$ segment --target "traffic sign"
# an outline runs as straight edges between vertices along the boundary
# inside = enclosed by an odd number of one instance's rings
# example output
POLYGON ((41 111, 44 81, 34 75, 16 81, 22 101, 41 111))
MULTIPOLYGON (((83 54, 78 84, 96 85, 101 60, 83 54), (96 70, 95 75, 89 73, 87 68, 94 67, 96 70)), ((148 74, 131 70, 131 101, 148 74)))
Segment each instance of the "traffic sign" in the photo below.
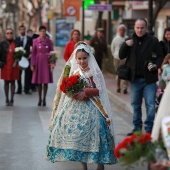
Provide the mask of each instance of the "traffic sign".
POLYGON ((103 5, 101 4, 95 4, 97 5, 88 6, 88 10, 101 11, 111 11, 112 9, 112 5, 108 4, 103 5))

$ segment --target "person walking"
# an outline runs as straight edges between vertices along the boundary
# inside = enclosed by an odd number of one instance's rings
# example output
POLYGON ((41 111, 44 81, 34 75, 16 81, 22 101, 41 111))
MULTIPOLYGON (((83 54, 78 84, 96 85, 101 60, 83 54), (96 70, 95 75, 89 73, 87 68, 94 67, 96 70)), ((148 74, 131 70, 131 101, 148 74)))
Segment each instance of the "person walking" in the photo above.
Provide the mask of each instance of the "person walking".
POLYGON ((162 67, 163 70, 162 75, 162 79, 166 82, 166 86, 170 81, 170 53, 168 54, 167 54, 163 62, 162 67))
POLYGON ((71 39, 70 40, 66 45, 64 52, 64 60, 67 62, 71 55, 74 50, 74 48, 75 44, 79 42, 80 40, 80 38, 81 34, 79 30, 75 29, 74 28, 71 32, 71 39))
POLYGON ((111 109, 104 80, 103 76, 100 70, 90 49, 86 44, 83 43, 78 45, 74 51, 72 56, 68 62, 66 63, 66 67, 70 67, 70 73, 66 74, 64 70, 59 80, 57 88, 57 92, 54 101, 54 108, 50 125, 51 129, 49 140, 46 151, 46 155, 47 159, 54 163, 58 161, 74 161, 81 162, 82 166, 82 170, 87 170, 87 163, 97 163, 98 165, 97 170, 104 170, 104 164, 114 164, 118 162, 114 155, 114 144, 115 136, 113 126, 113 121, 111 109), (61 90, 62 87, 60 85, 63 81, 63 75, 81 76, 82 79, 87 83, 85 88, 81 91, 75 94, 74 93, 72 97, 68 97, 65 92, 64 94, 61 90))
POLYGON ((44 26, 40 26, 39 29, 39 37, 33 40, 33 45, 31 59, 31 70, 33 71, 32 82, 33 84, 37 84, 38 85, 38 89, 39 99, 38 106, 42 106, 40 105, 46 106, 46 96, 48 88, 48 83, 53 83, 53 78, 49 63, 49 53, 54 50, 52 42, 47 36, 46 38, 46 27, 44 26), (43 101, 42 98, 42 88, 44 93, 43 94, 43 101))
POLYGON ((16 40, 17 47, 23 47, 26 52, 23 56, 27 58, 29 62, 29 67, 24 70, 20 69, 20 77, 18 81, 17 80, 18 86, 18 88, 16 94, 22 94, 22 75, 23 71, 25 72, 24 83, 24 90, 25 94, 31 94, 30 90, 31 84, 31 76, 30 59, 30 47, 32 46, 32 42, 31 38, 26 35, 26 29, 24 25, 20 25, 22 26, 19 26, 19 30, 20 36, 16 37, 15 42, 16 40))
POLYGON ((15 80, 18 80, 19 78, 19 68, 18 63, 14 68, 14 62, 15 62, 13 58, 14 53, 16 45, 16 43, 14 39, 13 29, 9 28, 6 29, 6 35, 5 33, 6 39, 1 42, 0 45, 0 60, 4 65, 1 69, 1 76, 0 76, 4 81, 4 88, 6 100, 6 106, 13 106, 14 101, 15 85, 15 80), (9 101, 9 88, 11 92, 11 97, 9 101))
MULTIPOLYGON (((111 44, 111 48, 112 56, 114 57, 113 62, 114 67, 115 71, 116 71, 119 66, 125 63, 125 60, 120 60, 119 55, 119 51, 120 47, 127 37, 126 34, 126 29, 127 29, 125 25, 124 24, 120 24, 117 29, 117 34, 113 39, 111 44)), ((118 76, 116 77, 117 89, 117 93, 120 93, 121 91, 121 85, 122 87, 122 92, 125 94, 127 94, 127 87, 128 81, 122 80, 118 78, 118 76)))
POLYGON ((91 45, 94 49, 95 53, 95 58, 98 64, 100 69, 102 69, 102 63, 104 56, 107 60, 108 56, 107 58, 107 45, 106 40, 104 36, 104 29, 102 28, 98 28, 95 34, 91 39, 90 42, 90 47, 91 45))
POLYGON ((145 100, 146 111, 145 130, 146 132, 151 133, 155 116, 155 109, 156 87, 156 83, 158 80, 158 68, 160 68, 163 60, 163 55, 160 44, 157 38, 152 36, 147 33, 147 22, 144 18, 140 18, 135 21, 134 28, 135 32, 132 36, 127 39, 122 45, 120 49, 119 54, 120 59, 124 59, 127 58, 127 65, 130 70, 130 95, 131 103, 133 110, 133 125, 134 127, 132 131, 126 135, 130 135, 138 130, 142 130, 143 123, 142 120, 142 109, 141 111, 142 103, 142 98, 146 99, 145 100))
POLYGON ((168 27, 164 29, 163 40, 164 41, 160 41, 162 48, 162 52, 163 50, 164 58, 169 52, 170 54, 170 27, 168 27))

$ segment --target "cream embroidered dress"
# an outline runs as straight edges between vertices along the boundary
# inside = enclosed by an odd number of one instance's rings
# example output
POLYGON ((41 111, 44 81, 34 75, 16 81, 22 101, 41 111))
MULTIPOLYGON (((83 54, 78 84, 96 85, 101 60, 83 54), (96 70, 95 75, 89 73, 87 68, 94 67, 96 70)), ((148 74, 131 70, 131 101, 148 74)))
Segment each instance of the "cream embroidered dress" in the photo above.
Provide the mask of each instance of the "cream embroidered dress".
MULTIPOLYGON (((75 161, 89 163, 112 164, 118 163, 114 155, 114 137, 111 133, 109 126, 107 125, 107 121, 108 121, 102 112, 96 104, 90 99, 86 101, 75 100, 65 95, 61 94, 60 99, 62 101, 62 105, 60 101, 60 109, 53 109, 57 111, 53 116, 51 127, 51 131, 49 139, 49 142, 47 146, 46 155, 48 159, 52 162, 61 161, 75 161)), ((89 80, 90 77, 95 76, 91 70, 85 73, 82 73, 81 69, 77 68, 76 70, 73 70, 73 74, 78 73, 83 75, 89 85, 92 86, 92 84, 89 80)))

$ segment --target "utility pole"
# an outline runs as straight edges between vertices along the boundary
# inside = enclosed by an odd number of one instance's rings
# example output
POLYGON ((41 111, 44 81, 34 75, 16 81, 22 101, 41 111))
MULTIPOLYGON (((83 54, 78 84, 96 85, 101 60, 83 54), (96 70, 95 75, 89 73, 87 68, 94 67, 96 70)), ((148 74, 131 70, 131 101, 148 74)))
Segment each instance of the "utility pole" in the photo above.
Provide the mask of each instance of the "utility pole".
MULTIPOLYGON (((111 32, 112 28, 111 19, 111 11, 108 11, 108 15, 107 28, 107 43, 110 44, 112 40, 111 37, 112 39, 111 32)), ((111 5, 112 5, 112 0, 108 0, 107 3, 111 5)))
POLYGON ((82 0, 82 40, 84 40, 84 24, 85 26, 84 21, 85 17, 84 4, 84 0, 82 0))
POLYGON ((149 7, 148 5, 149 10, 148 15, 148 30, 150 34, 153 34, 153 0, 148 0, 149 2, 148 1, 149 7))

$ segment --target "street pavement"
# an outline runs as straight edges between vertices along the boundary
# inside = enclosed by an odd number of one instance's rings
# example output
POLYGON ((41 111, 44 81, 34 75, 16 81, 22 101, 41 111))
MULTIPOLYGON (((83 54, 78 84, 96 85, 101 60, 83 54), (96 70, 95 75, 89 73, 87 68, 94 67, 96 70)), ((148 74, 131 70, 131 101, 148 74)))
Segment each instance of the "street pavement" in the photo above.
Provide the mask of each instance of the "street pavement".
MULTIPOLYGON (((42 107, 37 107, 38 100, 38 96, 37 92, 32 93, 32 95, 26 95, 23 91, 22 95, 15 95, 14 107, 9 106, 5 106, 5 98, 3 88, 3 82, 4 81, 0 80, 0 170, 61 170, 81 170, 81 165, 77 162, 61 162, 53 163, 46 161, 44 157, 45 153, 45 148, 48 142, 48 138, 49 134, 48 127, 51 114, 51 107, 53 99, 55 94, 57 81, 60 75, 64 65, 64 62, 62 58, 62 53, 61 49, 57 49, 59 58, 57 62, 57 65, 53 72, 54 80, 54 84, 49 84, 49 88, 47 98, 47 107, 40 106, 42 107)), ((115 95, 112 91, 112 86, 110 82, 110 75, 105 74, 106 82, 108 89, 112 109, 114 116, 114 120, 116 136, 116 140, 117 142, 121 141, 132 128, 131 122, 132 114, 116 104, 120 97, 115 95)), ((121 170, 125 169, 118 164, 116 165, 109 165, 105 166, 105 170, 121 170)), ((88 170, 96 170, 96 164, 88 164, 88 170)), ((146 167, 136 167, 135 170, 142 170, 147 169, 146 167)))

